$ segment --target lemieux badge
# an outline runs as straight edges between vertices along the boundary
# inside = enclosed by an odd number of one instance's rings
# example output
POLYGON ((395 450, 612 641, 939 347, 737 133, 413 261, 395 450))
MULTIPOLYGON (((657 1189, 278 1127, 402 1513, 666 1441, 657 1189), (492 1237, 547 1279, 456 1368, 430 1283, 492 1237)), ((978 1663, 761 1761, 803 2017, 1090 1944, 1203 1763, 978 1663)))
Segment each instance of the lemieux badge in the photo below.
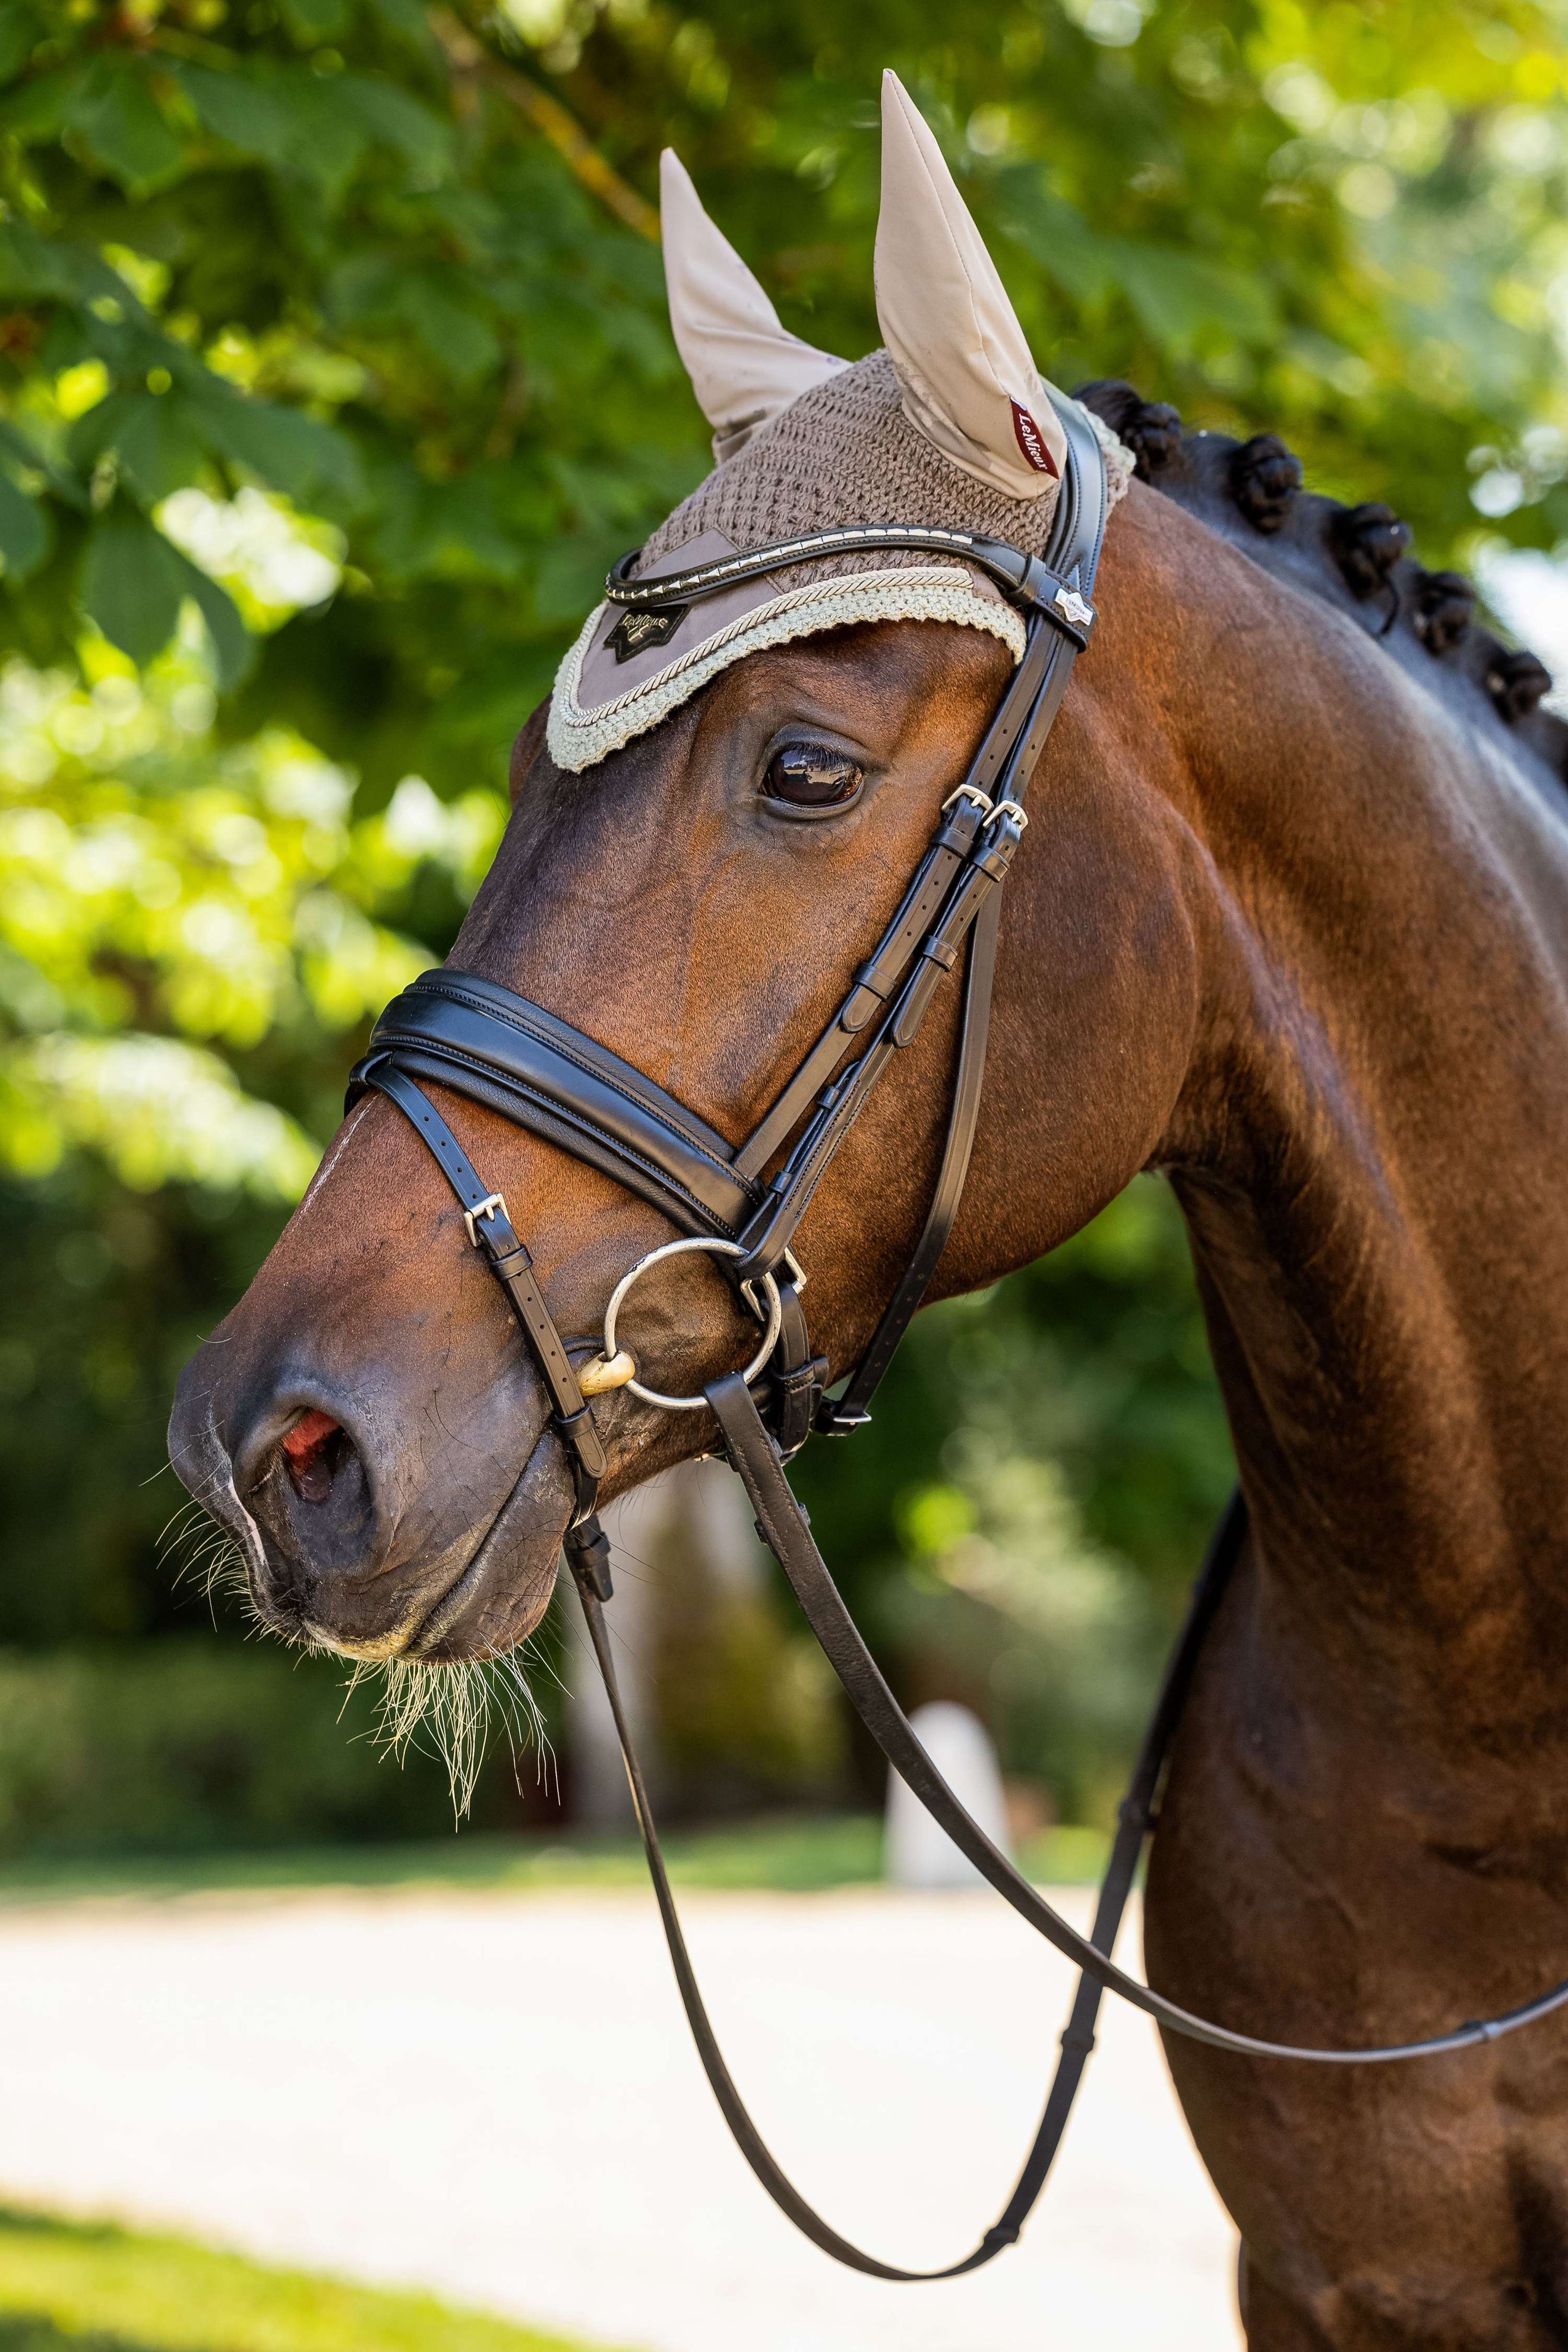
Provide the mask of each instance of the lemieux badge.
POLYGON ((691 608, 678 605, 656 611, 626 608, 604 641, 620 664, 652 647, 662 646, 672 638, 691 608))

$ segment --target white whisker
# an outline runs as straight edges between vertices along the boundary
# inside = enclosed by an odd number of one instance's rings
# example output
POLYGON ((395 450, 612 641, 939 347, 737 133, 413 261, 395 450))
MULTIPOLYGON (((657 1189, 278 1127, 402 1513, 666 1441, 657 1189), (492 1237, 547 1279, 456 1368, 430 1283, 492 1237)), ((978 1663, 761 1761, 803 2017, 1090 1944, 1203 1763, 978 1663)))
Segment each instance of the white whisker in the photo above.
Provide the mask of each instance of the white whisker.
MULTIPOLYGON (((371 1736, 382 1752, 401 1763, 417 1744, 444 1762, 456 1821, 467 1816, 489 1741, 493 1714, 512 1751, 519 1792, 521 1755, 532 1748, 539 1779, 559 1783, 555 1759, 523 1662, 515 1652, 490 1660, 435 1664, 404 1658, 353 1662, 342 1688, 339 1722, 357 1689, 367 1683, 376 1687, 376 1716, 371 1736)), ((219 1594, 237 1601, 244 1613, 246 1639, 279 1632, 263 1617, 256 1603, 241 1544, 208 1515, 199 1499, 191 1499, 174 1513, 160 1536, 159 1560, 172 1570, 173 1584, 196 1583, 214 1613, 219 1594)), ((300 1655, 337 1655, 304 1629, 293 1637, 300 1655)))
POLYGON ((489 1741, 493 1712, 517 1759, 528 1746, 554 1761, 538 1706, 520 1662, 511 1654, 492 1660, 436 1663, 400 1658, 355 1664, 345 1686, 345 1703, 361 1682, 380 1682, 377 1718, 371 1735, 381 1750, 402 1763, 413 1746, 423 1746, 445 1764, 455 1820, 461 1822, 468 1813, 489 1741))

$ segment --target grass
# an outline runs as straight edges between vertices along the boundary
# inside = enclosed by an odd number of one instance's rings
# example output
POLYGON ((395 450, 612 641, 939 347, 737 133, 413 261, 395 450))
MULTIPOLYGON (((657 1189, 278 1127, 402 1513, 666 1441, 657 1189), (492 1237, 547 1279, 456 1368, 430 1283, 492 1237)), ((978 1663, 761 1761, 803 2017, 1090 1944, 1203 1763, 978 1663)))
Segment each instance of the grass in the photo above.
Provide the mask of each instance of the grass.
MULTIPOLYGON (((0 1863, 0 1906, 108 1897, 166 1899, 196 1893, 349 1888, 455 1888, 517 1892, 545 1889, 637 1888, 647 1884, 641 1847, 633 1836, 541 1832, 514 1836, 464 1834, 436 1843, 76 1859, 26 1858, 0 1863)), ((718 1891, 811 1892, 875 1883, 881 1875, 881 1823, 873 1815, 779 1816, 730 1826, 673 1832, 665 1843, 673 1880, 681 1887, 718 1891)), ((1021 1861, 1038 1884, 1078 1884, 1098 1877, 1108 1843, 1097 1831, 1065 1826, 1026 1841, 1021 1861)))
POLYGON ((584 2352, 584 2347, 497 2318, 453 2308, 423 2294, 374 2290, 320 2276, 267 2266, 173 2238, 0 2208, 0 2352, 584 2352))

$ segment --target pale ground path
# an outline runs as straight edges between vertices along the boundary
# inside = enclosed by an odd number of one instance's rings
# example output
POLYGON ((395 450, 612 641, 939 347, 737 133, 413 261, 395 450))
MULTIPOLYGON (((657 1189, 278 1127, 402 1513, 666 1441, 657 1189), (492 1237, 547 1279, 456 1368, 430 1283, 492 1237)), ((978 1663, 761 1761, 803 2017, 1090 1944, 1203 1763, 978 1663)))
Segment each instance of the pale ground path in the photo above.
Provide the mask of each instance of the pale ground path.
MULTIPOLYGON (((650 1901, 621 1895, 439 1894, 110 1906, 0 1916, 0 2195, 168 2223, 257 2252, 386 2283, 413 2283, 525 2318, 652 2352, 1234 2352, 1233 2235, 1193 2153, 1147 2022, 1113 2002, 1052 2188, 1022 2244, 978 2277, 936 2288, 884 2286, 831 2265, 778 2217, 731 2147, 689 2043, 650 1901)), ((740 2084, 782 2161, 840 2228, 897 2261, 948 2259, 995 2216, 1028 2143, 1069 1988, 1068 1970, 988 1895, 892 1895, 871 1891, 820 1896, 687 1897, 695 1953, 740 2084)), ((1063 1905, 1086 1927, 1087 1898, 1069 1894, 1063 1905)))

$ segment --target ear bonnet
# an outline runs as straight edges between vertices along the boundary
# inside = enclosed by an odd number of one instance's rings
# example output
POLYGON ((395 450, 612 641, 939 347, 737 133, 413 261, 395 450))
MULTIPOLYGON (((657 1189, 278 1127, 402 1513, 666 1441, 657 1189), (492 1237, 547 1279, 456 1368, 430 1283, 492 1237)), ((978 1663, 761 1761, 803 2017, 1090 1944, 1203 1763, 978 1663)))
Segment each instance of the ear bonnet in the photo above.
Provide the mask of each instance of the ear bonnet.
MULTIPOLYGON (((888 347, 851 366, 786 333, 761 288, 703 211, 683 167, 666 153, 662 176, 666 270, 676 344, 715 433, 716 468, 645 543, 632 576, 657 575, 841 524, 923 524, 978 530, 1036 554, 1045 546, 1056 499, 1061 433, 1007 296, 931 134, 892 74, 883 82, 883 197, 876 260, 877 310, 888 347)), ((746 654, 831 628, 871 621, 936 620, 988 630, 1022 658, 1024 623, 988 579, 956 560, 892 551, 821 559, 732 588, 668 614, 596 608, 559 668, 549 719, 549 751, 561 769, 581 772, 653 727, 746 654)), ((1124 492, 1134 461, 1107 426, 1089 416, 1106 453, 1113 502, 1124 492)))

